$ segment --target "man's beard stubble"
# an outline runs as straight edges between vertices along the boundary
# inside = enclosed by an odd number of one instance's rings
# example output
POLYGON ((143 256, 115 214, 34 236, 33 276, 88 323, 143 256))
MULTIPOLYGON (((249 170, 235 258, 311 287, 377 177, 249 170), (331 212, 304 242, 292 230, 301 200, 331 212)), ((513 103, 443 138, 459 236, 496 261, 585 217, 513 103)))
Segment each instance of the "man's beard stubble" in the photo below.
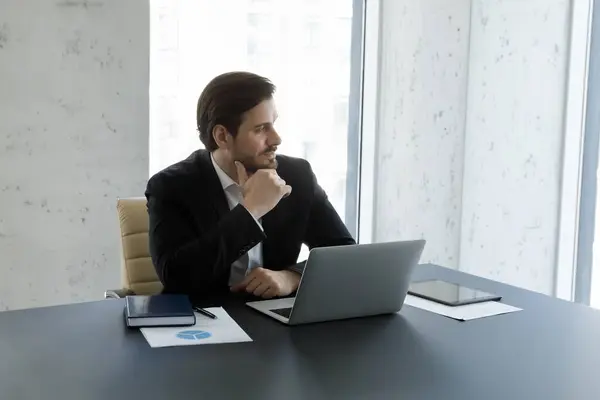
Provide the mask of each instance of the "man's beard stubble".
MULTIPOLYGON (((249 174, 253 174, 260 169, 277 169, 278 165, 277 159, 275 158, 267 165, 261 164, 259 165, 254 161, 255 157, 253 156, 242 156, 240 157, 236 157, 235 160, 241 162, 244 166, 246 170, 249 174)), ((276 150, 276 148, 272 147, 265 150, 265 151, 258 155, 258 157, 262 156, 268 153, 274 153, 276 150)))

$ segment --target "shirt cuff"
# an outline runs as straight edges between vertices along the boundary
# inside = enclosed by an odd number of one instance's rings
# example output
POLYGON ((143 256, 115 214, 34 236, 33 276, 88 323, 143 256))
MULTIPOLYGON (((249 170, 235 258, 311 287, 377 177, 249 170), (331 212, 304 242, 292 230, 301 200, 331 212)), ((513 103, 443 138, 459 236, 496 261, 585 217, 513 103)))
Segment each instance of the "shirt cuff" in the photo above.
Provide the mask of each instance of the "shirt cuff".
POLYGON ((303 274, 306 263, 306 261, 303 261, 287 268, 287 269, 297 273, 301 275, 303 274))

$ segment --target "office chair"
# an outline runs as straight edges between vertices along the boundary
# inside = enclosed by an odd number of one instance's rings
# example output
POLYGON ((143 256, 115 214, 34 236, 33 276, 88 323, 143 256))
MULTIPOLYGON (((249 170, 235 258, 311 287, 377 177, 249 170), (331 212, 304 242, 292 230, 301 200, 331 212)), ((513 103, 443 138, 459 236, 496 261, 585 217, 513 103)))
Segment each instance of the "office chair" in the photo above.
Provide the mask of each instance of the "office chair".
POLYGON ((149 227, 146 200, 143 196, 136 198, 117 199, 117 211, 119 220, 121 239, 121 280, 122 288, 105 291, 105 298, 120 298, 130 295, 150 295, 160 293, 163 287, 154 268, 149 254, 148 233, 149 227))

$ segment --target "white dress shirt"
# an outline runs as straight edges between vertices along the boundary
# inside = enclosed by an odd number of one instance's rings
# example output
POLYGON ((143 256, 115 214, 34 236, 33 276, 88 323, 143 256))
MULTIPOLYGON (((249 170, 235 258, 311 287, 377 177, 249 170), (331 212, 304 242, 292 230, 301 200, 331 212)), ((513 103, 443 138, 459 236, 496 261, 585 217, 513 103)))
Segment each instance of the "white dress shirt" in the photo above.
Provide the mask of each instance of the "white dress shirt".
MULTIPOLYGON (((259 241, 259 243, 238 259, 232 263, 229 284, 231 286, 242 281, 249 271, 256 266, 262 266, 262 245, 259 241)), ((242 202, 243 198, 241 187, 219 167, 211 153, 211 160, 224 191, 230 210, 242 202)), ((262 228, 261 221, 256 219, 257 224, 262 228)))

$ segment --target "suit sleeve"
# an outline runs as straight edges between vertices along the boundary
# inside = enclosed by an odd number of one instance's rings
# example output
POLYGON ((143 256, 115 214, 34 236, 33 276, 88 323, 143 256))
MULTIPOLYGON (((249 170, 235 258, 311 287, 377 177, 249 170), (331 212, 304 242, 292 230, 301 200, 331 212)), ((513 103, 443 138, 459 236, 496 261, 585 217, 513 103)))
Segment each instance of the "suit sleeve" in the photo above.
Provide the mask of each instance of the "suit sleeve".
MULTIPOLYGON (((319 184, 312 170, 309 165, 309 174, 313 191, 313 200, 310 207, 308 224, 305 232, 304 243, 311 249, 316 247, 349 245, 356 244, 355 240, 350 233, 333 206, 330 202, 325 192, 319 184)), ((302 263, 296 265, 294 269, 299 270, 303 269, 304 265, 302 263)))
POLYGON ((222 217, 216 226, 198 232, 191 222, 191 217, 175 193, 167 189, 164 182, 152 180, 148 183, 146 194, 149 219, 149 237, 150 253, 158 275, 164 286, 171 291, 190 292, 197 293, 217 287, 228 278, 231 264, 237 259, 265 238, 265 234, 256 222, 254 218, 242 205, 238 205, 222 217))

